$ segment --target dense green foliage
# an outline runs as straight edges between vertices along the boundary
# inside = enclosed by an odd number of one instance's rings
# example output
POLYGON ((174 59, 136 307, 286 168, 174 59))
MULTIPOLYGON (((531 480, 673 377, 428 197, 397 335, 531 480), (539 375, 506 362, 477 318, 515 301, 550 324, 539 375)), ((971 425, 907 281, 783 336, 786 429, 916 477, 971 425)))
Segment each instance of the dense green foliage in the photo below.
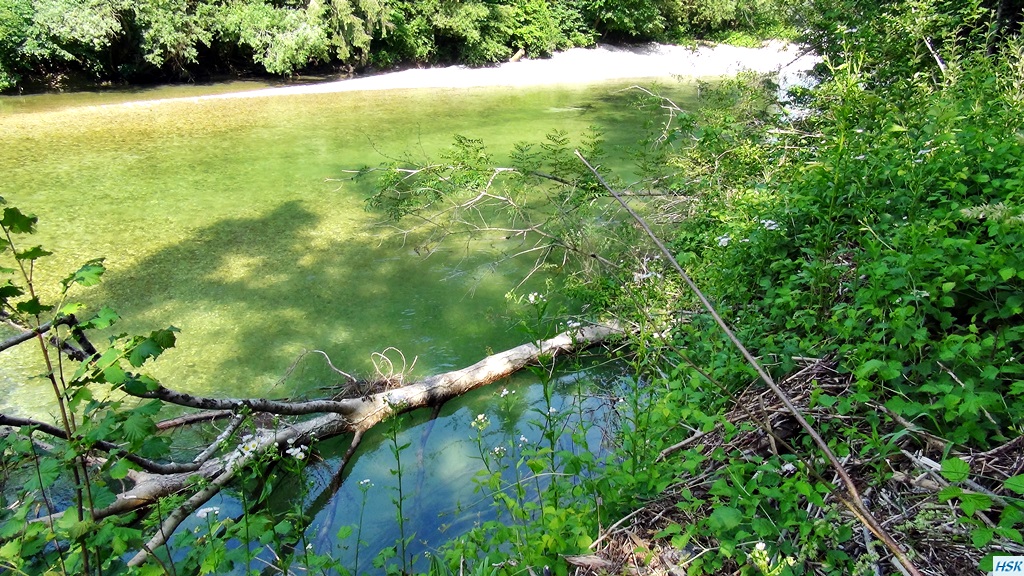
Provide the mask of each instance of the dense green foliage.
POLYGON ((783 25, 787 3, 782 0, 689 2, 678 0, 531 0, 525 1, 385 0, 0 0, 0 91, 34 82, 61 88, 70 79, 116 82, 190 78, 197 75, 250 72, 288 75, 319 67, 351 69, 454 61, 480 65, 506 60, 522 49, 527 56, 545 56, 558 49, 591 45, 599 39, 630 40, 675 39, 735 30, 763 33, 783 25))
MULTIPOLYGON (((700 107, 682 111, 637 154, 641 182, 628 185, 631 202, 658 224, 657 231, 745 342, 780 378, 797 371, 807 358, 833 358, 839 389, 811 380, 805 409, 814 414, 815 425, 839 457, 856 460, 864 486, 880 486, 898 474, 900 455, 938 441, 944 489, 929 500, 961 510, 953 533, 942 537, 970 550, 960 561, 933 547, 931 555, 975 569, 1002 542, 1021 542, 1022 510, 1020 476, 977 476, 969 461, 946 456, 969 447, 986 451, 1019 437, 1024 427, 1024 321, 1024 237, 1021 233, 1024 153, 1024 44, 1018 35, 1024 8, 1017 2, 851 2, 820 1, 806 34, 825 58, 820 86, 796 94, 801 114, 781 116, 763 79, 748 76, 705 87, 700 107)), ((583 253, 586 264, 569 283, 567 291, 591 306, 640 326, 634 369, 661 392, 635 396, 634 428, 620 436, 620 452, 598 469, 601 499, 626 513, 649 498, 672 498, 677 519, 658 534, 677 547, 712 552, 686 561, 689 573, 713 573, 742 565, 762 571, 855 573, 872 560, 852 538, 857 527, 839 517, 827 466, 799 454, 818 452, 806 436, 797 443, 798 452, 755 456, 739 448, 759 426, 740 397, 756 377, 672 270, 652 255, 630 222, 593 214, 602 192, 588 172, 563 153, 564 146, 544 145, 546 164, 532 163, 518 150, 505 183, 516 221, 531 208, 524 189, 544 189, 558 212, 540 211, 544 227, 560 237, 551 252, 583 253), (658 462, 659 451, 694 434, 718 430, 722 437, 682 450, 672 462, 658 462), (758 542, 771 542, 778 564, 766 568, 758 542), (594 269, 593 252, 619 264, 594 269), (639 501, 624 502, 622 494, 639 494, 639 501)), ((480 149, 468 154, 463 142, 455 148, 443 178, 457 187, 433 186, 433 174, 419 173, 425 180, 385 178, 371 204, 410 212, 464 190, 469 197, 496 188, 480 149)), ((920 535, 936 528, 924 513, 908 521, 901 539, 910 547, 931 547, 920 535)), ((493 525, 489 545, 522 537, 514 528, 493 525)), ((509 506, 499 487, 494 487, 496 507, 509 506)), ((595 505, 587 495, 568 509, 595 505)), ((592 149, 584 153, 598 164, 603 159, 592 149)), ((562 553, 586 552, 569 544, 562 553)))

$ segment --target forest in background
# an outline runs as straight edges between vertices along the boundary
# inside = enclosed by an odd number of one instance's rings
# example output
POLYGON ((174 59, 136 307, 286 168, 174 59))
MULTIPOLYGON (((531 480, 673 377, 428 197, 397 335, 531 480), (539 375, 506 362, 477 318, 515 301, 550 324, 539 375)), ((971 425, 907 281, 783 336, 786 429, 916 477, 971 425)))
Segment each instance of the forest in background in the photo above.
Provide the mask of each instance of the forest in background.
POLYGON ((738 31, 778 33, 794 11, 789 0, 759 0, 741 3, 734 0, 493 0, 25 0, 0 0, 0 91, 27 87, 60 88, 70 81, 124 83, 185 80, 228 75, 263 74, 287 76, 307 71, 331 72, 441 63, 488 64, 507 60, 521 50, 526 57, 541 57, 569 47, 589 46, 598 41, 674 41, 738 31))

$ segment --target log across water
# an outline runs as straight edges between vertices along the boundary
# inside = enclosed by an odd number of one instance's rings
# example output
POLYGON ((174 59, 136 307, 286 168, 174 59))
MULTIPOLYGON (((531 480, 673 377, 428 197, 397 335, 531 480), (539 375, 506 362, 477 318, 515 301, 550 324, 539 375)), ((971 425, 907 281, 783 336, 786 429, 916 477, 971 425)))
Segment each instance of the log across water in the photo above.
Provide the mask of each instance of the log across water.
MULTIPOLYGON (((394 415, 426 407, 438 408, 449 400, 508 376, 523 368, 560 355, 575 352, 605 341, 623 332, 618 325, 600 324, 575 329, 536 343, 528 343, 487 357, 468 367, 429 377, 417 382, 358 398, 293 402, 262 399, 223 399, 198 397, 161 387, 143 395, 182 406, 204 410, 224 410, 236 414, 231 424, 193 464, 152 463, 132 458, 143 470, 132 470, 127 477, 134 485, 117 496, 114 504, 93 513, 96 519, 147 507, 163 496, 185 493, 191 495, 165 518, 160 528, 143 549, 129 563, 136 566, 144 563, 150 552, 163 545, 181 522, 233 480, 237 472, 268 451, 286 449, 349 433, 353 434, 352 442, 342 461, 341 469, 349 462, 365 432, 394 415), (231 439, 233 433, 244 420, 259 412, 283 416, 310 416, 272 429, 262 429, 244 442, 239 440, 216 456, 213 447, 231 439), (177 467, 183 470, 169 472, 177 467)), ((58 514, 40 520, 52 521, 58 514)), ((110 458, 126 457, 115 453, 110 458)))

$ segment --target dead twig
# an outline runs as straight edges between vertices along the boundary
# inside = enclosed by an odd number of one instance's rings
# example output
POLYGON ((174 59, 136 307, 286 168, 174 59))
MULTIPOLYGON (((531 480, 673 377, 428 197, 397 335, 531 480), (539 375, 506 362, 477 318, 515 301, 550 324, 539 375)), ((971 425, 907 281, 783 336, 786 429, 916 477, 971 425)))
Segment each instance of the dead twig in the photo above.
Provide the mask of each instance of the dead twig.
POLYGON ((698 298, 703 306, 732 343, 765 383, 779 398, 788 410, 826 456, 847 490, 847 496, 839 496, 844 505, 880 539, 893 554, 897 563, 912 576, 922 576, 899 545, 864 506, 856 486, 849 474, 828 445, 802 414, 793 404, 786 393, 781 389, 725 322, 705 295, 678 263, 673 255, 650 228, 644 219, 629 206, 625 201, 604 179, 577 149, 574 153, 592 173, 597 180, 623 207, 640 226, 698 298))

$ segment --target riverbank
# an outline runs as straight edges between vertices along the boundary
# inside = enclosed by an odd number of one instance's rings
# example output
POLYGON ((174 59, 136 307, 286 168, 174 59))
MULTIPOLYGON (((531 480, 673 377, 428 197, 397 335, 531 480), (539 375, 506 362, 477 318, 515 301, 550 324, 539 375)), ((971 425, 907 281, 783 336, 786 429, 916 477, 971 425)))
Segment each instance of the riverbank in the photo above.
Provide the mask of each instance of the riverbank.
POLYGON ((131 103, 147 105, 168 101, 237 98, 250 98, 306 94, 405 89, 542 86, 566 84, 585 84, 612 80, 679 77, 690 78, 732 75, 744 70, 766 73, 780 73, 780 85, 796 84, 820 59, 798 45, 780 42, 770 42, 759 48, 747 48, 727 45, 701 46, 694 48, 653 43, 633 46, 598 46, 594 48, 577 48, 558 53, 546 59, 527 59, 484 68, 456 66, 411 69, 314 84, 277 87, 192 97, 153 100, 131 103))

